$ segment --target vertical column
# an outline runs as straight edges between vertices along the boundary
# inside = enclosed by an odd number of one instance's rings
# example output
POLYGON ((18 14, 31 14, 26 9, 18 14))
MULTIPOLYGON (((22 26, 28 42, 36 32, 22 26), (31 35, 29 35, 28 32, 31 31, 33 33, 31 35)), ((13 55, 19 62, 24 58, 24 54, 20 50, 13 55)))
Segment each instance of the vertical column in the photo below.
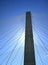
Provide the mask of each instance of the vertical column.
POLYGON ((25 44, 24 57, 24 65, 35 65, 35 59, 34 48, 33 35, 32 26, 31 17, 31 13, 30 12, 26 12, 26 22, 25 35, 25 44))

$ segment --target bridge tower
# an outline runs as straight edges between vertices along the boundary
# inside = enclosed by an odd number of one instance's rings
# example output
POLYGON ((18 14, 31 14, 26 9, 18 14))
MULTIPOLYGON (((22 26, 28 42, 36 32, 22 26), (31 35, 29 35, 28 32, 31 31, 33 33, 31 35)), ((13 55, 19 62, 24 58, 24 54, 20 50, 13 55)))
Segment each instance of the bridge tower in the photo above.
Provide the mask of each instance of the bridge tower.
POLYGON ((35 62, 35 54, 34 47, 33 34, 32 25, 31 16, 31 12, 26 12, 26 21, 25 34, 25 42, 24 55, 24 65, 36 65, 35 62))

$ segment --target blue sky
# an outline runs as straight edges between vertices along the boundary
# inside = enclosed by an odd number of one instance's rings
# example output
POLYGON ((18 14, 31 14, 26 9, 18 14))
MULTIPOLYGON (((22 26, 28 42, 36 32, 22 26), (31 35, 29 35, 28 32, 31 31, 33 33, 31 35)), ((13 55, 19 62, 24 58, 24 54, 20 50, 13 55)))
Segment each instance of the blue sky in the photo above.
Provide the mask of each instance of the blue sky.
POLYGON ((23 65, 24 61, 24 47, 25 33, 25 21, 26 23, 25 19, 25 15, 26 11, 31 11, 32 16, 33 30, 34 41, 35 53, 36 65, 47 65, 48 63, 48 38, 47 40, 48 36, 48 0, 0 0, 0 65, 23 65))

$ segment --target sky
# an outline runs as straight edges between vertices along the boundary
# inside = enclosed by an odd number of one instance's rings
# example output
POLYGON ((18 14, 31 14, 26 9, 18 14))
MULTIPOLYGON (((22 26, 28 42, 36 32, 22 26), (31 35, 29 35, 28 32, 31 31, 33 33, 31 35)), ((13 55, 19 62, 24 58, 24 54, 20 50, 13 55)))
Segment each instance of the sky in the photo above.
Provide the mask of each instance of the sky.
POLYGON ((25 21, 26 17, 27 16, 25 16, 27 11, 30 11, 31 13, 32 18, 31 16, 32 21, 33 33, 34 43, 35 55, 36 65, 47 65, 48 63, 48 38, 47 40, 48 36, 48 0, 0 0, 0 65, 23 65, 24 63, 24 53, 25 39, 25 25, 26 19, 25 21))

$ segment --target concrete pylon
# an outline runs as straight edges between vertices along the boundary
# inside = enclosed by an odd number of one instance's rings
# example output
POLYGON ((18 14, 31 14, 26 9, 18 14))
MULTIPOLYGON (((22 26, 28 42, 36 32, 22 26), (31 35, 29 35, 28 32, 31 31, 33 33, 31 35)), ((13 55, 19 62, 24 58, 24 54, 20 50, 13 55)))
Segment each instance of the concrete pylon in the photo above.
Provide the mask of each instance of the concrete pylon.
POLYGON ((26 12, 26 21, 25 34, 25 42, 24 55, 24 65, 36 65, 35 62, 35 54, 34 47, 33 34, 32 25, 31 16, 31 12, 26 12))

